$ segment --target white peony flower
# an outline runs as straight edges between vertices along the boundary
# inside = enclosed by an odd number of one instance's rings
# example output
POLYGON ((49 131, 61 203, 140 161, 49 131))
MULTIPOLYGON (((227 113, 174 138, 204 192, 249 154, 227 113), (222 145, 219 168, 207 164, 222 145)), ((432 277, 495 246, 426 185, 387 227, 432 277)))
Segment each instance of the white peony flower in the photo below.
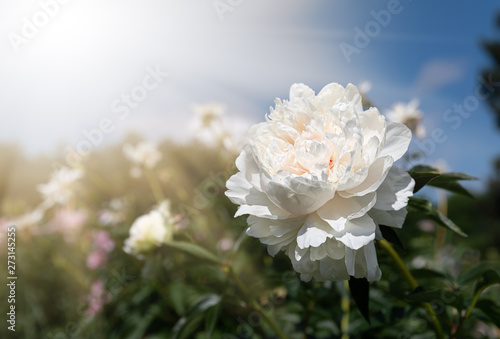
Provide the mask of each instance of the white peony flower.
POLYGON ((37 187, 40 193, 43 195, 46 205, 50 206, 54 204, 66 205, 73 196, 73 185, 75 182, 83 177, 83 171, 79 169, 72 169, 65 167, 63 167, 52 173, 50 180, 47 184, 42 184, 37 187))
POLYGON ((147 214, 142 216, 135 220, 129 231, 129 237, 125 240, 124 251, 143 259, 143 255, 150 252, 162 244, 172 240, 173 235, 174 221, 170 211, 170 202, 167 199, 154 210, 147 214))
POLYGON ((393 105, 392 109, 385 114, 390 121, 400 123, 405 125, 421 139, 425 138, 426 133, 425 128, 422 123, 423 115, 422 117, 422 112, 418 109, 419 103, 418 99, 414 99, 407 104, 401 103, 400 102, 393 105))
POLYGON ((314 277, 317 281, 349 279, 349 276, 365 277, 371 282, 381 277, 373 240, 382 238, 378 224, 401 228, 407 213, 406 206, 414 188, 414 180, 405 172, 392 164, 406 152, 411 139, 411 131, 400 123, 388 123, 375 107, 363 111, 360 94, 355 86, 350 84, 345 88, 334 82, 326 86, 316 96, 313 90, 303 84, 294 84, 291 88, 289 101, 277 100, 265 122, 251 126, 248 143, 235 162, 239 172, 228 179, 226 195, 236 204, 240 205, 235 217, 249 213, 247 234, 259 238, 261 242, 268 245, 268 252, 273 256, 282 249, 290 258, 295 270, 299 272, 302 280, 307 281, 314 277))
POLYGON ((123 146, 124 156, 128 159, 134 164, 138 166, 143 166, 147 168, 152 168, 161 160, 162 156, 158 150, 156 144, 149 142, 143 141, 138 143, 135 147, 130 144, 126 144, 123 146))

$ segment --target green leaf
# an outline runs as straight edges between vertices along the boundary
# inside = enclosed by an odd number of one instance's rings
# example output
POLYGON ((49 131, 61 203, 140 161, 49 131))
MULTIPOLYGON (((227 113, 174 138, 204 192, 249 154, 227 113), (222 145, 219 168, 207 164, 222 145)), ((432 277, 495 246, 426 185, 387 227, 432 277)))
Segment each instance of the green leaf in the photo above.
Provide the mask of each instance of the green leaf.
POLYGON ((462 310, 464 305, 464 300, 463 295, 455 291, 447 289, 437 289, 439 290, 424 291, 413 293, 406 296, 407 300, 412 302, 427 303, 441 303, 445 305, 449 305, 454 307, 459 310, 462 310))
POLYGON ((443 173, 436 169, 429 166, 418 165, 412 168, 409 173, 415 181, 414 193, 418 192, 423 187, 428 184, 428 185, 447 190, 451 192, 470 197, 474 197, 463 187, 456 181, 463 180, 478 180, 478 178, 462 173, 457 172, 443 173))
POLYGON ((174 325, 173 332, 173 339, 179 339, 191 337, 191 335, 196 329, 202 321, 204 317, 204 313, 209 309, 219 304, 222 297, 214 294, 209 294, 201 297, 193 304, 187 313, 187 316, 180 318, 178 322, 174 325))
POLYGON ((389 242, 394 245, 401 249, 404 253, 405 250, 404 247, 397 234, 395 230, 391 227, 383 225, 379 225, 379 227, 383 237, 389 242))
POLYGON ((475 293, 477 293, 483 290, 492 285, 499 284, 500 284, 500 276, 495 270, 491 269, 486 271, 482 274, 482 276, 478 281, 475 288, 475 293))
POLYGON ((415 181, 414 193, 418 192, 422 188, 428 183, 441 175, 437 170, 427 166, 414 166, 408 173, 415 181))
POLYGON ((457 182, 451 179, 447 179, 445 175, 441 175, 441 176, 433 180, 428 185, 432 186, 450 191, 451 192, 466 196, 471 198, 475 197, 467 191, 464 187, 457 182))
POLYGON ((220 301, 218 304, 208 310, 207 313, 205 320, 205 329, 207 337, 209 339, 211 338, 217 322, 221 305, 220 301))
POLYGON ((220 264, 220 260, 213 254, 201 247, 192 243, 181 241, 171 241, 164 244, 167 246, 176 249, 193 256, 199 259, 205 260, 216 264, 220 264))
POLYGON ((498 327, 500 327, 500 305, 489 299, 480 299, 476 304, 476 308, 482 311, 487 318, 491 321, 498 327))
POLYGON ((483 263, 479 265, 469 270, 469 271, 459 278, 459 282, 462 286, 472 281, 475 281, 481 277, 484 273, 485 272, 494 268, 494 265, 493 265, 489 263, 483 263))
POLYGON ((423 217, 434 221, 440 225, 449 229, 453 231, 462 236, 467 237, 467 236, 455 223, 445 216, 440 212, 433 208, 432 204, 428 200, 418 198, 410 197, 409 199, 408 210, 421 214, 423 217))
POLYGON ((352 296, 360 312, 370 325, 371 324, 370 320, 369 305, 369 287, 370 289, 369 283, 366 278, 356 278, 351 275, 349 282, 349 287, 351 292, 351 296, 352 296))

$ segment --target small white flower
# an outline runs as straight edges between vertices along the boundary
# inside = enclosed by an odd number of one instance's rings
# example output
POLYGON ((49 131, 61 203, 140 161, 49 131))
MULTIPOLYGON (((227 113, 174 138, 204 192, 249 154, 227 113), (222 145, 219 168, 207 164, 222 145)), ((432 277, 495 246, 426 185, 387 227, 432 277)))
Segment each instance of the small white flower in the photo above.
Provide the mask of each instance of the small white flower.
POLYGON ((401 228, 407 214, 406 206, 413 191, 414 181, 406 172, 392 165, 406 152, 411 139, 411 131, 400 123, 388 123, 375 107, 363 111, 360 93, 352 83, 345 88, 338 84, 333 83, 326 86, 316 95, 313 90, 302 84, 294 84, 291 88, 289 102, 276 99, 275 104, 265 122, 251 126, 248 143, 235 162, 239 172, 228 180, 226 194, 232 202, 240 206, 235 216, 249 214, 247 234, 259 238, 261 242, 268 245, 268 252, 273 256, 282 249, 290 258, 294 269, 301 274, 301 279, 307 281, 314 277, 317 281, 349 279, 349 275, 359 278, 365 277, 370 281, 379 280, 381 275, 374 246, 374 239, 382 239, 378 224, 401 228))
POLYGON ((200 121, 202 126, 205 128, 211 127, 214 123, 218 121, 225 112, 225 106, 219 103, 215 102, 212 102, 204 104, 194 104, 193 109, 195 113, 200 121))
POLYGON ((83 171, 79 169, 71 169, 63 166, 62 168, 52 173, 50 181, 46 184, 42 184, 37 187, 40 193, 42 194, 47 205, 59 204, 63 205, 68 203, 68 202, 73 196, 73 185, 75 182, 83 177, 83 171))
POLYGON ((421 111, 418 109, 419 103, 418 99, 414 99, 407 104, 401 103, 400 102, 393 105, 392 109, 387 112, 386 116, 390 121, 400 123, 405 125, 410 128, 411 131, 415 133, 417 137, 422 139, 425 138, 426 133, 425 128, 422 123, 423 116, 421 111))
POLYGON ((365 81, 367 80, 363 81, 358 85, 359 91, 360 93, 365 94, 369 93, 371 91, 372 87, 372 83, 369 81, 365 81))
POLYGON ((139 166, 143 166, 147 168, 152 168, 161 160, 162 156, 158 150, 156 144, 149 142, 143 141, 138 143, 135 147, 130 144, 125 144, 123 147, 124 154, 126 158, 130 160, 133 164, 139 166))
POLYGON ((135 220, 129 231, 129 237, 125 240, 124 251, 141 259, 146 254, 165 243, 172 240, 173 234, 174 222, 170 210, 170 202, 167 200, 160 204, 158 208, 145 215, 141 216, 135 220))

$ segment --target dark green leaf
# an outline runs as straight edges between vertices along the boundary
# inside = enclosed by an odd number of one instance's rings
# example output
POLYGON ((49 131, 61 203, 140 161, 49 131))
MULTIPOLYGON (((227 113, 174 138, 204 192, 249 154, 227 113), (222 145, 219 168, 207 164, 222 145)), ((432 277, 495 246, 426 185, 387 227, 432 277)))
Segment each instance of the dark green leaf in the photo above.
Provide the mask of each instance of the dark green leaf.
POLYGON ((426 166, 414 166, 408 173, 415 181, 414 193, 418 192, 422 188, 428 183, 440 175, 439 171, 430 167, 426 166))
POLYGON ((349 287, 351 292, 351 296, 352 296, 360 312, 364 317, 370 324, 369 301, 369 287, 370 289, 369 283, 366 278, 356 278, 351 276, 349 282, 349 287))
POLYGON ((419 278, 424 279, 437 279, 444 280, 449 278, 444 274, 440 272, 433 270, 423 268, 425 269, 417 269, 411 270, 411 272, 418 281, 419 278))
POLYGON ((492 285, 496 284, 500 284, 500 276, 495 270, 491 269, 486 271, 482 274, 482 276, 478 281, 476 285, 475 290, 476 293, 481 291, 492 285))
POLYGON ((462 285, 466 284, 472 281, 475 281, 480 278, 483 274, 485 272, 494 268, 494 265, 493 265, 489 263, 483 263, 471 269, 461 277, 459 279, 459 283, 462 285))
POLYGON ((209 339, 211 338, 217 322, 219 314, 221 303, 219 302, 218 304, 208 310, 207 313, 205 320, 205 329, 207 337, 209 339))
POLYGON ((433 208, 432 204, 428 200, 418 198, 410 197, 409 199, 408 210, 421 214, 423 217, 434 221, 440 225, 449 229, 453 231, 462 236, 467 237, 467 235, 454 223, 440 212, 433 208))
POLYGON ((379 225, 382 235, 387 241, 401 249, 404 253, 404 247, 402 243, 397 235, 396 231, 391 227, 383 225, 379 225))
POLYGON ((481 310, 484 315, 490 320, 498 327, 500 327, 500 305, 491 300, 487 299, 480 299, 476 304, 476 308, 481 310))
POLYGON ((428 185, 444 189, 452 192, 470 197, 473 197, 467 190, 460 185, 457 181, 462 180, 477 180, 479 179, 466 174, 457 172, 443 173, 436 169, 428 166, 419 165, 412 168, 409 173, 415 181, 414 193, 418 192, 423 187, 428 184, 428 185))
POLYGON ((219 304, 220 300, 221 300, 220 296, 213 294, 209 294, 203 296, 196 301, 190 308, 188 312, 187 311, 187 316, 183 317, 175 324, 173 329, 174 339, 188 338, 200 324, 204 317, 204 313, 209 309, 219 304))
POLYGON ((443 175, 433 180, 428 185, 433 186, 439 188, 444 189, 451 192, 466 196, 471 198, 475 197, 469 193, 464 187, 457 182, 452 180, 446 179, 445 175, 443 175))
POLYGON ((464 300, 463 296, 459 293, 451 290, 443 289, 438 289, 440 290, 423 291, 407 295, 406 298, 408 301, 415 302, 423 303, 425 302, 433 304, 434 303, 441 303, 444 305, 449 305, 461 310, 464 304, 464 300))
POLYGON ((219 259, 213 254, 201 247, 192 243, 180 241, 172 241, 165 244, 167 246, 181 251, 188 254, 196 257, 200 259, 208 261, 216 264, 220 264, 219 259))

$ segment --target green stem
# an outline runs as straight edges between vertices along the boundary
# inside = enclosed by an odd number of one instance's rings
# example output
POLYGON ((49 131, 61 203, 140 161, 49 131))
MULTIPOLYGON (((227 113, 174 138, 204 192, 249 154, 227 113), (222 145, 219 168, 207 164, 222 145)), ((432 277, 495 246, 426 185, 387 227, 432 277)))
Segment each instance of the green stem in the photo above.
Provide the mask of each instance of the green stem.
MULTIPOLYGON (((403 275, 403 276, 410 285, 411 289, 414 290, 419 286, 417 282, 411 273, 406 267, 404 263, 401 258, 390 243, 384 239, 378 242, 383 249, 388 253, 395 263, 397 267, 403 275)), ((438 339, 444 339, 445 337, 442 327, 438 319, 436 314, 429 303, 422 303, 422 305, 425 309, 432 320, 438 339)))
POLYGON ((283 339, 287 339, 286 335, 282 331, 277 325, 274 321, 264 309, 260 306, 258 302, 250 297, 247 289, 238 276, 233 271, 232 267, 227 266, 225 270, 230 278, 234 280, 236 284, 242 293, 246 302, 250 304, 255 310, 262 314, 264 319, 279 338, 283 339))
MULTIPOLYGON (((440 250, 444 247, 446 240, 447 229, 443 227, 437 227, 436 234, 434 252, 434 260, 436 260, 440 250)), ((442 213, 445 216, 447 216, 448 205, 448 201, 446 193, 444 190, 438 190, 437 194, 438 196, 438 211, 442 213)))
POLYGON ((476 304, 479 298, 479 297, 484 290, 486 288, 481 288, 483 289, 480 289, 475 293, 471 303, 463 317, 461 318, 459 323, 456 329, 453 334, 455 335, 459 330, 463 324, 470 315, 476 304))
POLYGON ((341 321, 341 332, 342 336, 341 339, 349 339, 348 328, 349 326, 350 308, 349 285, 348 280, 344 280, 344 284, 345 294, 344 292, 341 298, 341 308, 343 312, 343 315, 341 321))
POLYGON ((160 184, 155 175, 153 175, 152 171, 148 169, 144 168, 143 170, 144 174, 145 177, 148 182, 148 183, 151 188, 157 202, 157 203, 161 203, 165 198, 161 188, 160 184))

